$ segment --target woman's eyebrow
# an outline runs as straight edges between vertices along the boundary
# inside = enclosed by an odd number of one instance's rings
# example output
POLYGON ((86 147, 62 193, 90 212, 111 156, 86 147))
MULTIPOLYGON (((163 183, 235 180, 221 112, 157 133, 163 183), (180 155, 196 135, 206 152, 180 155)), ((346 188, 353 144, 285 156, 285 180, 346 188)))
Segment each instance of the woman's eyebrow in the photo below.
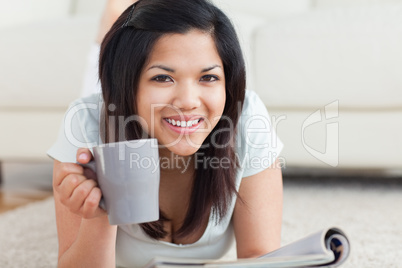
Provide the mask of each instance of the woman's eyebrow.
POLYGON ((207 72, 215 68, 221 68, 222 70, 222 67, 220 65, 216 64, 215 65, 202 69, 201 73, 207 72))
MULTIPOLYGON (((155 68, 163 69, 164 70, 168 72, 174 73, 175 71, 175 70, 171 68, 164 65, 153 65, 147 69, 149 70, 155 68)), ((223 68, 220 65, 216 64, 214 65, 213 65, 209 67, 205 68, 201 70, 201 73, 204 73, 209 71, 215 68, 223 68)))
POLYGON ((147 69, 149 70, 155 68, 163 69, 164 70, 168 72, 174 73, 175 71, 175 70, 166 66, 162 65, 153 65, 149 68, 147 69))

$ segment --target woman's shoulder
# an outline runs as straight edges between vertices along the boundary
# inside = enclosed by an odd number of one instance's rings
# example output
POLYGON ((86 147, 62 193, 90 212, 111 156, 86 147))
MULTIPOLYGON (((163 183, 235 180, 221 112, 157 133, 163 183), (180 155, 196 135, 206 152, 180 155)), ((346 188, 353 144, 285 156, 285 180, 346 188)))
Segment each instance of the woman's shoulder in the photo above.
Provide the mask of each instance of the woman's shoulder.
POLYGON ((253 175, 269 167, 279 155, 283 147, 283 144, 277 136, 269 114, 264 103, 254 91, 246 91, 245 99, 242 112, 239 120, 237 132, 237 151, 241 166, 243 170, 242 177, 245 177, 253 175))
POLYGON ((245 141, 250 139, 250 135, 254 137, 257 134, 255 130, 266 128, 270 126, 270 121, 267 109, 262 101, 259 97, 255 92, 250 90, 246 90, 245 97, 240 117, 237 126, 237 140, 240 146, 244 146, 250 144, 245 141))
POLYGON ((81 121, 89 121, 88 123, 92 122, 96 125, 99 121, 99 117, 103 106, 103 99, 101 93, 97 93, 88 96, 77 99, 70 103, 69 107, 65 115, 65 120, 79 119, 81 121))
POLYGON ((246 90, 245 95, 244 104, 243 102, 242 114, 240 115, 251 115, 256 112, 261 113, 261 112, 265 113, 266 109, 266 108, 263 102, 257 94, 257 93, 251 90, 246 90))
POLYGON ((72 102, 71 103, 65 115, 61 125, 58 138, 51 148, 47 152, 49 156, 62 162, 76 162, 76 153, 77 149, 83 147, 88 148, 92 148, 100 143, 99 132, 99 122, 100 114, 103 104, 102 98, 100 94, 94 94, 87 97, 78 99, 72 102))
MULTIPOLYGON (((74 132, 78 136, 82 136, 83 142, 93 144, 99 140, 100 118, 102 112, 103 106, 103 99, 101 93, 97 93, 76 100, 71 103, 68 110, 65 115, 64 120, 64 126, 65 130, 74 132)), ((87 147, 93 147, 88 145, 87 147)))
POLYGON ((253 91, 247 89, 241 113, 238 124, 239 134, 245 134, 244 132, 250 128, 258 128, 262 125, 265 127, 270 124, 270 118, 269 114, 265 105, 258 95, 253 91))
POLYGON ((94 107, 94 104, 102 106, 103 104, 103 98, 101 94, 102 93, 95 93, 84 97, 78 98, 71 102, 69 106, 69 110, 70 109, 76 106, 83 106, 94 107))

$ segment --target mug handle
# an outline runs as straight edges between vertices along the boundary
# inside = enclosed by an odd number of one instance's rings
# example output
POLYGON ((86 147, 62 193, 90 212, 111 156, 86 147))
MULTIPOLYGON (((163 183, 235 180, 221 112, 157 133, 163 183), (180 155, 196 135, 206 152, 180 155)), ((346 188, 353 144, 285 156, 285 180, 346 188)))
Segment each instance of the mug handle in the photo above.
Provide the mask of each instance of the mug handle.
MULTIPOLYGON (((96 162, 92 160, 91 162, 90 160, 90 162, 86 164, 82 164, 77 162, 77 164, 85 168, 89 168, 90 169, 94 172, 96 173, 96 162)), ((102 195, 99 205, 102 209, 106 211, 106 207, 105 202, 103 197, 102 195)))

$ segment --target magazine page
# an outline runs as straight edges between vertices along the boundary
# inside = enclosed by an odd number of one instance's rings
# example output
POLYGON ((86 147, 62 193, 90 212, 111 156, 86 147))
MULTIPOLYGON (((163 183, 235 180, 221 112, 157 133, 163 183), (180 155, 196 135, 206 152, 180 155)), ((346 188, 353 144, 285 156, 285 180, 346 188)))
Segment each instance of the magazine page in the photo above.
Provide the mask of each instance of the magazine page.
POLYGON ((215 268, 227 268, 231 267, 238 268, 254 268, 252 267, 276 268, 287 267, 285 268, 298 267, 303 267, 314 266, 318 264, 325 263, 329 262, 327 256, 317 255, 308 255, 310 256, 284 257, 276 257, 261 259, 240 259, 232 261, 206 260, 178 259, 160 258, 156 258, 144 268, 163 268, 167 267, 172 268, 200 267, 215 268))
POLYGON ((200 267, 204 266, 205 262, 212 261, 214 260, 202 259, 188 259, 184 258, 164 257, 156 257, 153 259, 146 265, 142 268, 170 267, 174 267, 176 265, 183 268, 187 266, 185 265, 189 265, 192 267, 200 267))
POLYGON ((336 228, 331 228, 327 233, 325 238, 326 242, 326 247, 332 251, 334 255, 335 259, 331 264, 337 264, 334 266, 338 266, 345 262, 349 255, 350 251, 350 245, 347 237, 341 230, 336 228))
POLYGON ((332 251, 328 250, 325 245, 325 236, 328 230, 322 230, 315 233, 309 235, 303 238, 293 242, 265 255, 264 255, 259 258, 265 258, 285 256, 296 256, 315 255, 319 254, 320 255, 329 255, 333 257, 332 251))
POLYGON ((277 250, 259 257, 262 258, 267 258, 289 256, 317 256, 315 255, 327 256, 326 264, 337 264, 339 265, 345 261, 349 254, 350 249, 349 242, 344 232, 339 229, 340 228, 333 228, 325 229, 307 236, 303 238, 284 246, 277 250))
POLYGON ((221 268, 225 267, 227 268, 231 267, 238 268, 262 268, 260 267, 269 268, 284 268, 316 266, 323 263, 328 263, 328 256, 324 255, 309 255, 307 256, 303 256, 279 257, 251 259, 239 259, 236 261, 231 261, 223 262, 219 261, 211 263, 206 263, 203 267, 214 268, 221 268))
POLYGON ((335 267, 343 263, 347 258, 349 254, 349 241, 343 232, 337 228, 329 228, 312 234, 294 242, 284 246, 277 250, 257 258, 249 259, 240 259, 232 261, 215 260, 195 259, 174 258, 168 257, 156 257, 143 268, 148 268, 181 267, 179 268, 192 267, 194 268, 199 267, 217 268, 228 267, 265 267, 270 268, 289 267, 306 267, 311 266, 324 267, 328 266, 335 267))

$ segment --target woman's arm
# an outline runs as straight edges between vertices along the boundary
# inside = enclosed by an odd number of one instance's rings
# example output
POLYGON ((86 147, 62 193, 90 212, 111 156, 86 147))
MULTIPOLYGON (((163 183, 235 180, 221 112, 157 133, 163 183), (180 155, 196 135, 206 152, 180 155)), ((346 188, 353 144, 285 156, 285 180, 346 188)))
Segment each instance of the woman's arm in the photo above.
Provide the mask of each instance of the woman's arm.
POLYGON ((279 161, 278 160, 267 169, 259 173, 242 179, 239 191, 239 193, 244 202, 237 200, 234 211, 233 220, 237 246, 237 254, 238 258, 246 258, 257 257, 276 249, 280 247, 281 233, 283 196, 282 175, 279 161))
MULTIPOLYGON (((94 179, 87 179, 92 174, 79 165, 71 163, 62 163, 56 160, 54 164, 53 182, 59 249, 58 267, 115 267, 115 247, 117 227, 109 225, 106 212, 98 207, 101 196, 101 192, 94 179)), ((87 163, 91 158, 91 154, 89 150, 85 149, 80 149, 77 155, 85 154, 86 158, 76 157, 80 163, 87 163)))

